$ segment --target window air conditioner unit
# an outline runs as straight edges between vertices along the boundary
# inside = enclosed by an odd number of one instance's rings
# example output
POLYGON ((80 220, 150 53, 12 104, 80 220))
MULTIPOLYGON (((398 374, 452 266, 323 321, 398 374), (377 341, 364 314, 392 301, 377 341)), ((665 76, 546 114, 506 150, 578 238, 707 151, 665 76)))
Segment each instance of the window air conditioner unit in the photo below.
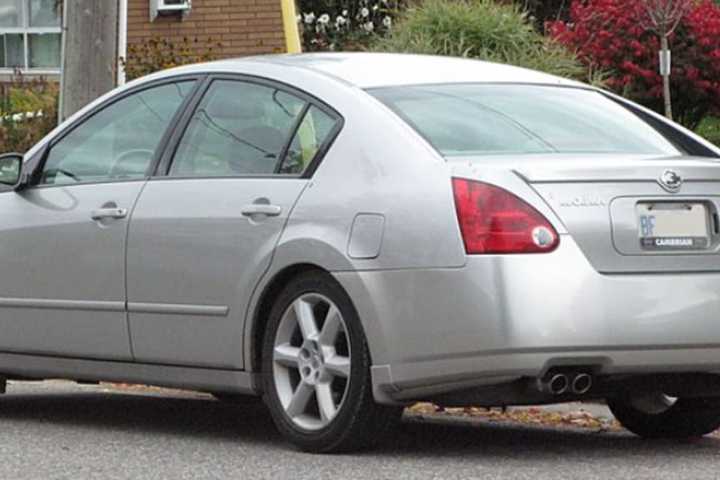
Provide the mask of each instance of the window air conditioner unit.
POLYGON ((189 13, 191 9, 191 0, 150 0, 150 20, 155 21, 158 16, 173 15, 179 15, 183 17, 189 13))

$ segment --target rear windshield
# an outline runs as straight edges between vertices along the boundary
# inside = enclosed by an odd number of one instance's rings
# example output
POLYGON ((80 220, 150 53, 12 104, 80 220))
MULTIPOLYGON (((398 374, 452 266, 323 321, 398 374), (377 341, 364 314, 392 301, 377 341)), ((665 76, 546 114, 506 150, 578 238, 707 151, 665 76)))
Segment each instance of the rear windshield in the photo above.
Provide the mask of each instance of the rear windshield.
POLYGON ((600 93, 580 88, 522 85, 450 84, 444 85, 380 88, 369 91, 410 124, 445 156, 553 153, 618 153, 676 155, 682 153, 655 129, 632 112, 600 93))

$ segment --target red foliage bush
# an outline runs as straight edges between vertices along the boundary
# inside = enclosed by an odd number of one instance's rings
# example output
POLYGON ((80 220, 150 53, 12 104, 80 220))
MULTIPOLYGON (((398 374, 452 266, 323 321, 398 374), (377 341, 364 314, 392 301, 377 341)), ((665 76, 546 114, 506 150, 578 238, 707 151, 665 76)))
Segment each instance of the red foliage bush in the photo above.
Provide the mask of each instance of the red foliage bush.
MULTIPOLYGON (((611 76, 607 82, 608 87, 658 111, 662 111, 662 79, 659 73, 659 38, 643 27, 644 12, 641 0, 573 0, 570 10, 570 21, 549 22, 546 29, 553 38, 575 51, 585 63, 607 70, 611 76)), ((707 114, 720 112, 720 7, 712 0, 700 0, 684 18, 670 40, 673 53, 672 84, 673 102, 677 120, 694 129, 707 114)))

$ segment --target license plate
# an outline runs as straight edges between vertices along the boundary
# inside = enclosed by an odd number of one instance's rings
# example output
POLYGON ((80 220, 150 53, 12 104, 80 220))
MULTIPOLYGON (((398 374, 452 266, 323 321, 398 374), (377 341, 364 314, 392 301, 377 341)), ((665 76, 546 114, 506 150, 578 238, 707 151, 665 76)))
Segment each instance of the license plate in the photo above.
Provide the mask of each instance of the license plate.
POLYGON ((699 203, 686 203, 674 202, 672 203, 642 203, 637 205, 638 226, 641 248, 649 250, 695 250, 708 248, 710 243, 708 210, 705 204, 699 203))

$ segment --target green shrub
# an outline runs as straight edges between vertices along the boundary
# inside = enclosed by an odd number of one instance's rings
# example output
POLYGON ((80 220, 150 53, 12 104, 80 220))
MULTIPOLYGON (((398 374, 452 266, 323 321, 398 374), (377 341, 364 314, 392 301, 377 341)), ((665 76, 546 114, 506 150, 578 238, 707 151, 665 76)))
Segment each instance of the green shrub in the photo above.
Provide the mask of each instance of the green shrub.
POLYGON ((708 117, 702 122, 698 128, 697 133, 719 146, 720 146, 720 118, 714 117, 708 117))
POLYGON ((593 83, 601 83, 601 76, 582 65, 574 55, 562 46, 539 34, 528 21, 527 15, 517 5, 496 3, 492 0, 426 0, 402 14, 387 37, 378 39, 372 47, 375 51, 415 53, 460 56, 516 65, 593 83))
POLYGON ((10 83, 0 86, 0 153, 16 152, 23 153, 49 133, 57 124, 59 87, 57 83, 40 80, 27 81, 19 77, 10 83))

